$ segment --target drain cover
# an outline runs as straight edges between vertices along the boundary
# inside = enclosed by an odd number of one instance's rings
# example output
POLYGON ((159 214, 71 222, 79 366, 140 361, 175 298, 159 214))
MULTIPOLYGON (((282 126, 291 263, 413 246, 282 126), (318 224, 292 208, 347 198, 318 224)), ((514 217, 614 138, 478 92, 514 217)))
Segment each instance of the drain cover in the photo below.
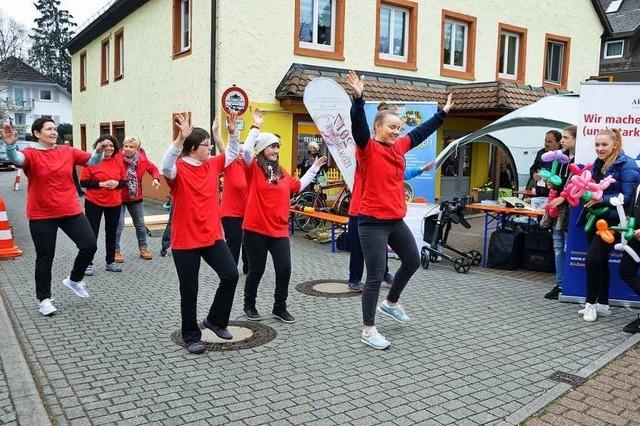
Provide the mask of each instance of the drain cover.
POLYGON ((339 298, 359 296, 361 293, 353 293, 348 290, 348 280, 314 280, 312 281, 306 281, 301 283, 296 286, 296 290, 306 295, 334 298, 339 298))
MULTIPOLYGON (((202 341, 207 351, 224 351, 246 349, 260 346, 269 342, 277 336, 276 330, 268 326, 254 322, 244 321, 230 321, 228 328, 230 332, 234 337, 230 340, 223 340, 216 336, 213 332, 201 325, 202 335, 202 341)), ((185 346, 179 329, 172 333, 170 337, 173 342, 183 347, 185 346)))
POLYGON ((562 383, 566 383, 572 386, 572 387, 576 387, 580 385, 586 381, 586 379, 582 377, 569 373, 561 371, 555 371, 549 378, 554 381, 562 383))

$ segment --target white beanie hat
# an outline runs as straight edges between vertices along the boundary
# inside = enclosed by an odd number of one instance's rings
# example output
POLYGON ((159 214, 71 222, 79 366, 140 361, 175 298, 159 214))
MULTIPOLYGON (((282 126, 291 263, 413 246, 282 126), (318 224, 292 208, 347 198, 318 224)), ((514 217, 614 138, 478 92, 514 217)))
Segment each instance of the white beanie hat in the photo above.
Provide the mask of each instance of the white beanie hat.
POLYGON ((312 141, 308 143, 308 148, 316 148, 314 149, 319 150, 319 144, 317 142, 313 141, 312 141))
POLYGON ((280 140, 274 134, 265 132, 261 132, 257 138, 255 142, 255 146, 256 154, 258 154, 264 150, 267 147, 275 143, 280 144, 280 140))

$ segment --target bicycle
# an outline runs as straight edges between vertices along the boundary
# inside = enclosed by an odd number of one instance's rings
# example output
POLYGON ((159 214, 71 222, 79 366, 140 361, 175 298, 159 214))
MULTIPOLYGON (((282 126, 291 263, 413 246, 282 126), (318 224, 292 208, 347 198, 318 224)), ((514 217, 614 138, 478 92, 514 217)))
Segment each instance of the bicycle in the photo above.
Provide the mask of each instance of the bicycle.
MULTIPOLYGON (((326 182, 315 185, 315 190, 306 190, 291 199, 291 207, 297 210, 302 210, 306 207, 310 207, 317 211, 327 212, 342 216, 348 216, 349 205, 351 197, 351 194, 344 180, 326 181, 326 174, 319 175, 319 181, 326 182), (340 188, 340 190, 329 207, 327 204, 327 195, 324 190, 340 188)), ((312 217, 300 215, 295 215, 295 225, 302 231, 308 232, 324 224, 324 221, 312 217)))

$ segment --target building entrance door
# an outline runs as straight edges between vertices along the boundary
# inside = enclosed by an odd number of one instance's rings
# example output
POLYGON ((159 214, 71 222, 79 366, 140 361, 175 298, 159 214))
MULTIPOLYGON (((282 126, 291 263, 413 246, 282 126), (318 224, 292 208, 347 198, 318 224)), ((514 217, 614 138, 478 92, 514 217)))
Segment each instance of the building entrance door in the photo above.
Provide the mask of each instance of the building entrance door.
MULTIPOLYGON (((471 145, 466 145, 457 149, 441 166, 441 177, 440 196, 442 200, 450 200, 455 197, 465 196, 470 194, 471 161, 472 152, 471 145)), ((445 138, 445 145, 458 138, 458 136, 454 138, 452 137, 445 138)))

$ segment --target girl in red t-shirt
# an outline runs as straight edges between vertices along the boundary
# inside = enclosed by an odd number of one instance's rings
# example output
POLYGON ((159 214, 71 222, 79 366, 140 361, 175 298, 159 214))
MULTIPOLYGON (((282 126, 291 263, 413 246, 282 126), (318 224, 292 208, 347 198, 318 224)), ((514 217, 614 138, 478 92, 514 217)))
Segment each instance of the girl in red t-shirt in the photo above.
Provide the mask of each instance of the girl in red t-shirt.
POLYGON ((398 303, 401 292, 420 264, 418 249, 411 231, 403 220, 407 210, 404 192, 405 153, 421 143, 443 123, 453 103, 450 94, 445 108, 404 136, 400 136, 403 123, 398 115, 390 109, 378 111, 374 120, 374 135, 372 139, 367 123, 362 96, 364 89, 364 76, 358 78, 354 71, 350 71, 347 84, 356 92, 351 109, 352 133, 357 146, 358 166, 362 183, 360 205, 357 213, 359 234, 367 271, 367 276, 362 298, 363 322, 362 342, 377 349, 386 349, 390 344, 375 328, 374 323, 377 303, 386 263, 387 245, 391 247, 401 260, 401 265, 394 277, 393 283, 385 301, 378 306, 377 311, 388 316, 401 323, 408 323, 410 319, 398 303))
POLYGON ((58 135, 55 122, 49 117, 42 117, 35 120, 31 128, 32 135, 39 141, 37 146, 18 151, 16 144, 19 134, 9 125, 5 125, 2 132, 7 149, 7 155, 10 161, 22 168, 29 181, 27 192, 27 216, 29 220, 29 226, 36 252, 35 275, 36 295, 40 303, 38 307, 40 314, 47 316, 57 311, 52 302, 51 291, 52 266, 55 253, 57 230, 61 229, 77 245, 78 251, 70 276, 63 280, 63 284, 73 291, 78 297, 89 297, 83 281, 85 270, 96 251, 96 240, 89 223, 82 211, 73 179, 73 171, 76 165, 97 165, 102 159, 103 144, 97 144, 92 154, 64 145, 55 145, 58 135))
POLYGON ((202 335, 197 320, 198 277, 201 258, 214 269, 220 279, 220 283, 207 317, 202 323, 222 339, 232 339, 227 327, 238 279, 238 272, 230 251, 223 238, 220 217, 218 191, 219 174, 238 156, 238 139, 236 133, 236 114, 231 114, 226 125, 231 136, 226 151, 210 158, 212 149, 209 132, 200 128, 192 128, 184 116, 178 115, 175 123, 179 130, 178 135, 163 157, 162 171, 172 192, 171 249, 179 281, 182 324, 181 330, 183 340, 189 352, 199 354, 204 352, 205 348, 201 340, 202 335))
MULTIPOLYGON (((97 240, 99 233, 101 218, 105 216, 105 271, 122 272, 122 267, 115 262, 116 233, 120 214, 120 207, 122 203, 120 189, 126 185, 124 164, 114 157, 120 147, 118 140, 112 136, 107 134, 99 137, 93 146, 100 143, 104 144, 104 159, 99 165, 84 167, 80 179, 81 186, 87 188, 85 198, 85 213, 91 225, 94 234, 97 240)), ((85 270, 85 275, 92 276, 94 272, 93 262, 85 270)))
POLYGON ((246 278, 244 293, 244 311, 248 319, 256 321, 262 319, 255 306, 258 285, 265 270, 267 253, 271 253, 275 271, 275 300, 272 313, 276 318, 286 323, 293 323, 296 319, 285 309, 291 272, 291 263, 288 220, 291 193, 297 193, 312 182, 320 168, 327 161, 327 157, 319 157, 305 175, 298 180, 287 173, 279 164, 280 139, 272 133, 259 133, 263 120, 260 110, 254 113, 254 124, 244 145, 243 156, 248 166, 249 194, 243 224, 244 236, 249 262, 249 272, 246 278), (252 157, 255 144, 256 158, 252 157))

